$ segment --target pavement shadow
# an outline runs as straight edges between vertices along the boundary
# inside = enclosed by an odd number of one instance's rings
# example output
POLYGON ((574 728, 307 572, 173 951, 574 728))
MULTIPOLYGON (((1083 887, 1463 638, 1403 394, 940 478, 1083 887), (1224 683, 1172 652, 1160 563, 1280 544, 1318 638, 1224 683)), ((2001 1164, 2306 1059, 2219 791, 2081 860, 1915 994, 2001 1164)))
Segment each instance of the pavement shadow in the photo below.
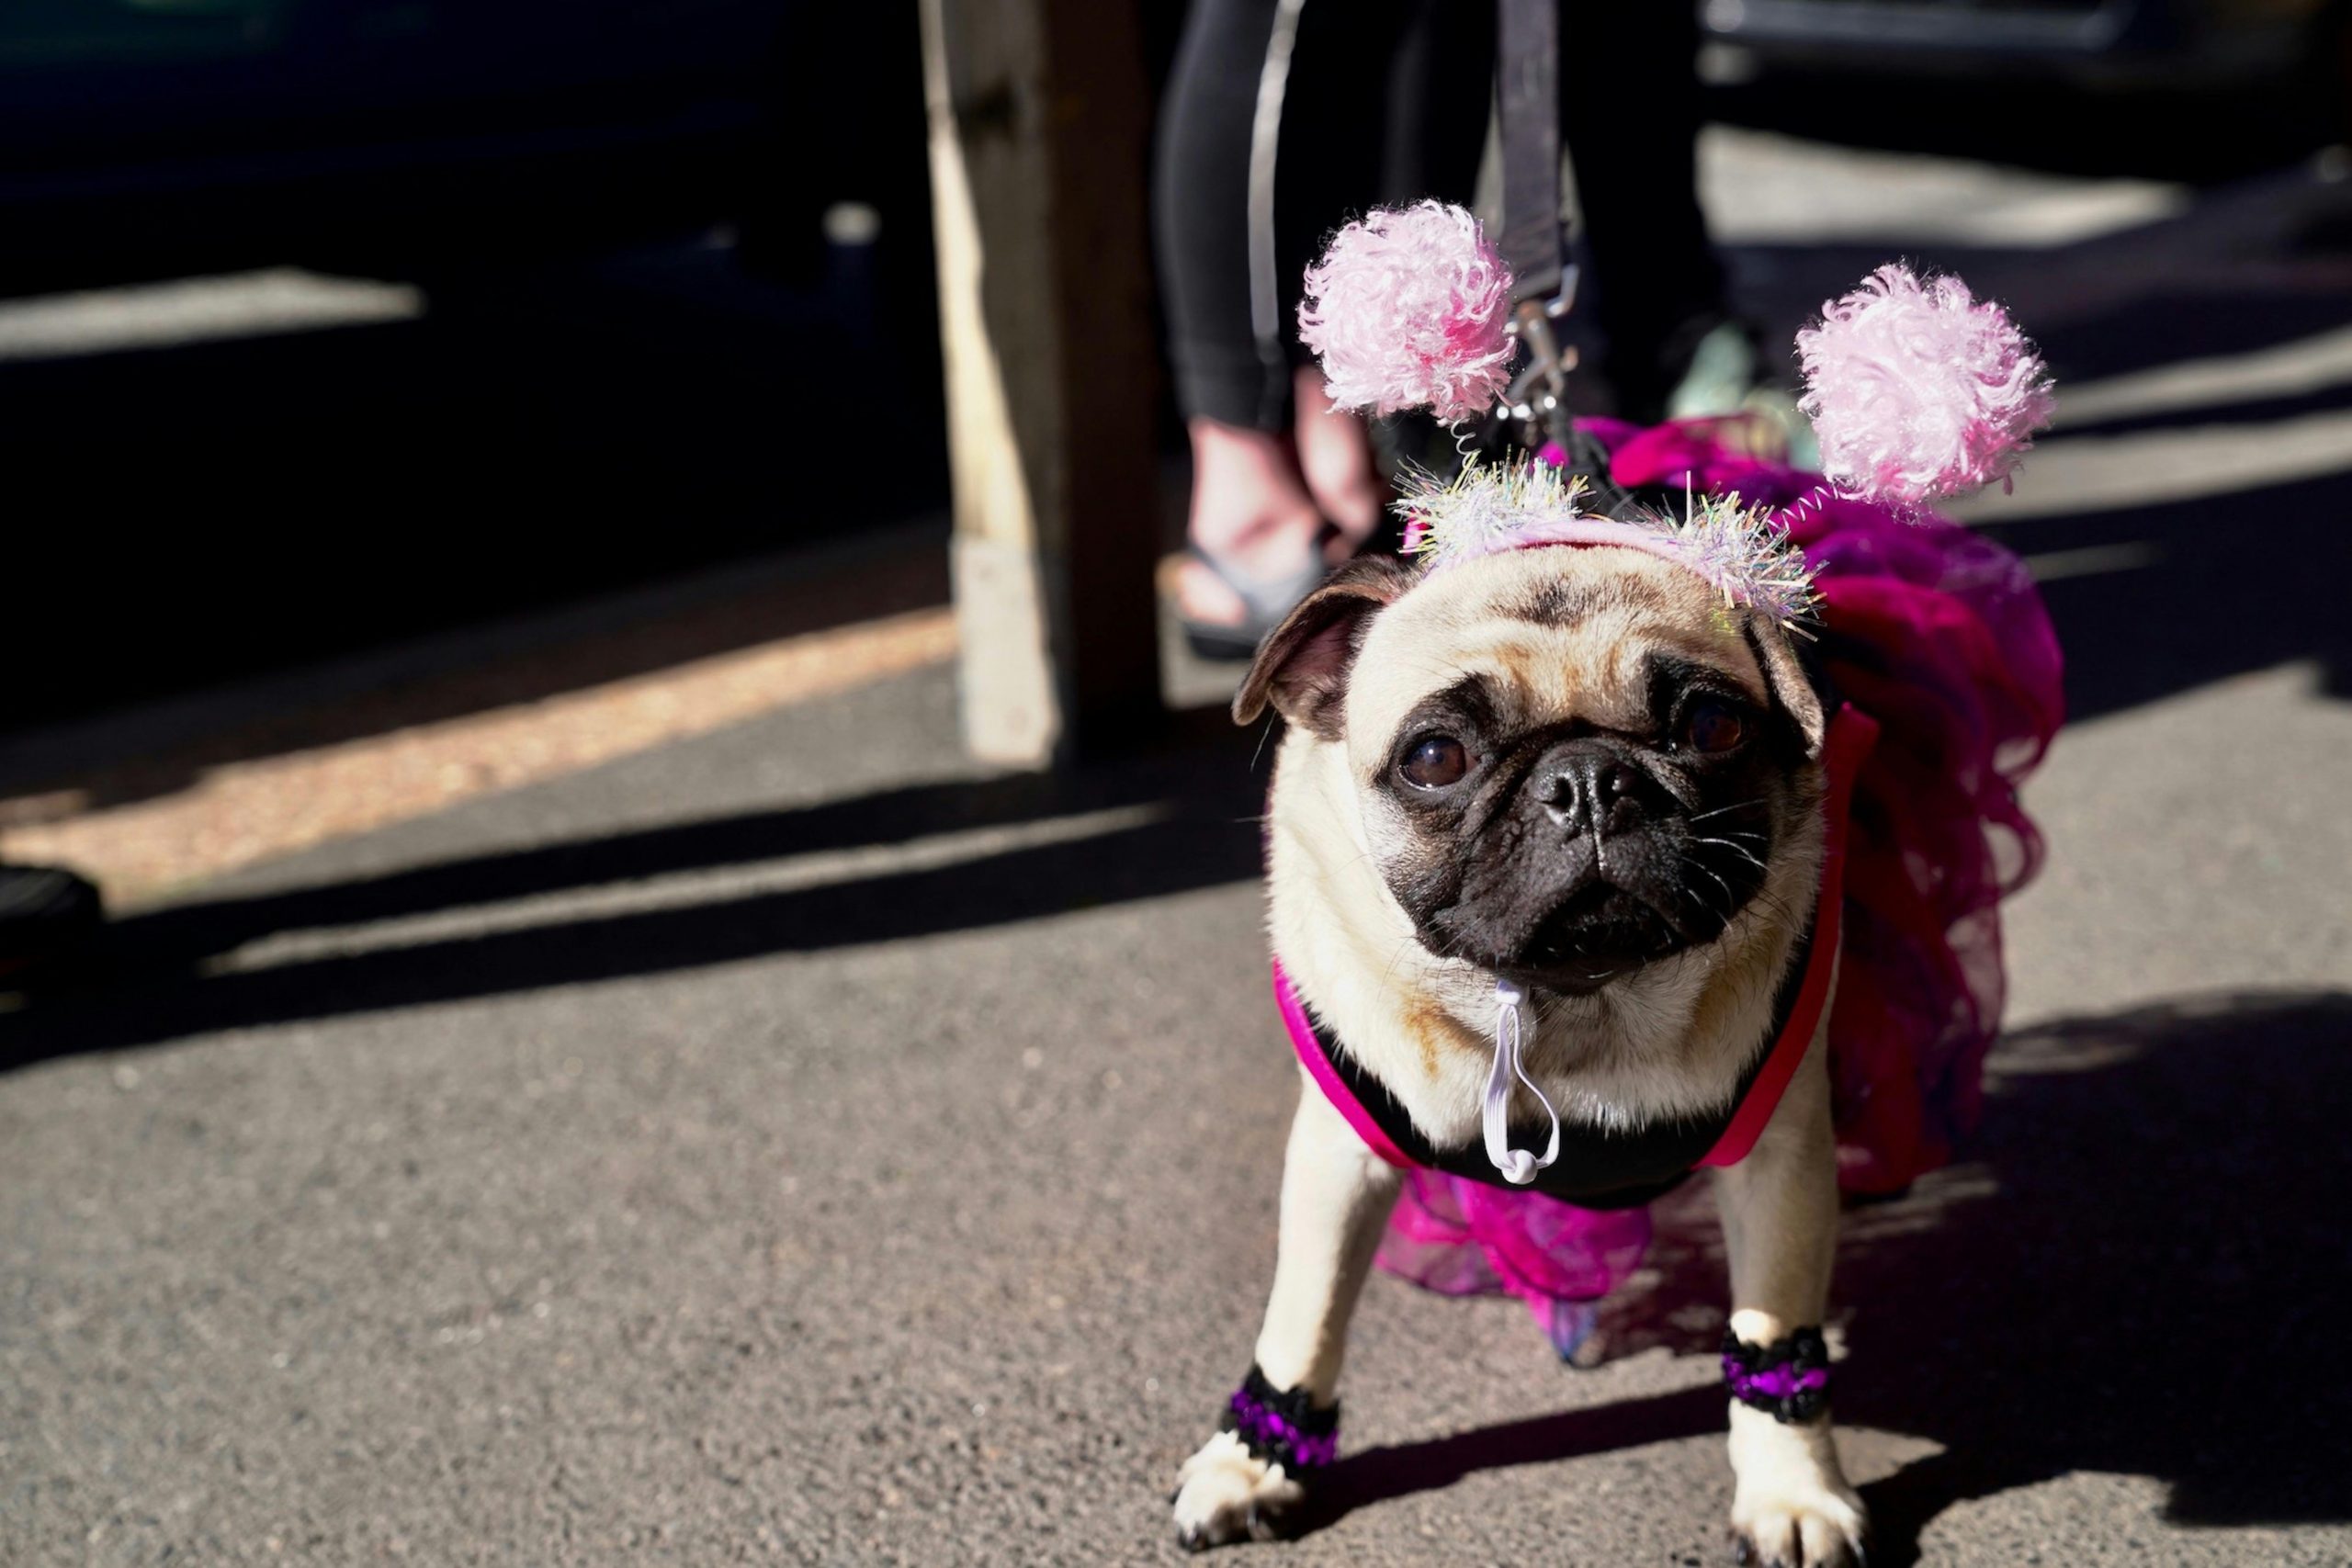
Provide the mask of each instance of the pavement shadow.
POLYGON ((1945 76, 1905 71, 1826 71, 1781 67, 1763 70, 1749 79, 1710 85, 1707 109, 1713 119, 1875 152, 1906 152, 1988 161, 2063 174, 2209 182, 2258 170, 2324 145, 2341 129, 2331 110, 2330 85, 2316 69, 2303 81, 2218 87, 2100 93, 2021 69, 2005 72, 1996 86, 1981 73, 1957 72, 1945 76), (1998 97, 1999 112, 1986 113, 1988 96, 1998 97))
POLYGON ((2352 547, 2337 520, 2352 512, 2352 469, 2341 474, 2104 513, 2039 519, 2002 530, 2003 542, 2024 551, 2046 554, 2114 547, 2132 555, 2112 568, 2044 580, 2041 589, 2066 658, 2064 681, 2069 722, 2129 708, 2227 678, 2302 660, 2319 665, 2323 690, 2336 697, 2352 694, 2352 625, 2342 616, 2339 585, 2352 567, 2352 547), (2266 560, 2223 564, 2224 540, 2263 539, 2266 560))
POLYGON ((1713 1387, 1702 1387, 1629 1403, 1571 1411, 1489 1427, 1419 1442, 1391 1445, 1345 1455, 1319 1478, 1299 1514, 1284 1519, 1289 1532, 1304 1536, 1329 1527, 1356 1509, 1413 1494, 1443 1489, 1477 1472, 1547 1462, 1705 1434, 1720 1428, 1724 1419, 1724 1398, 1713 1387))
MULTIPOLYGON (((2165 1518, 2191 1527, 2352 1521, 2352 1479, 2339 1462, 2344 1384, 2336 1365, 2344 1276, 2340 1204, 2352 1185, 2352 1149, 2340 1135, 2343 1107, 2352 1103, 2352 994, 2222 996, 2043 1025, 2005 1039, 1981 1135, 1967 1162, 1894 1201, 1854 1209, 1843 1227, 1837 1297, 1851 1318, 1837 1403, 1841 1422, 1929 1439, 1940 1450, 1864 1488, 1875 1523, 1874 1563, 1913 1563, 1924 1529, 1953 1505, 2083 1471, 2154 1478, 2166 1486, 2165 1518)), ((1723 1397, 1712 1387, 1354 1453, 1336 1464, 1301 1528, 1317 1530, 1367 1505, 1450 1485, 1468 1473, 1714 1433, 1722 1425, 1723 1397)), ((1711 1356, 1722 1332, 1724 1263, 1710 1203, 1693 1192, 1662 1212, 1651 1287, 1615 1304, 1604 1327, 1616 1355, 1661 1346, 1684 1355, 1711 1356)))
POLYGON ((2339 1461, 2345 1389, 2337 1364, 2344 1276, 2341 1201, 2352 1186, 2352 1149, 2340 1135, 2344 1106, 2352 1103, 2352 994, 2230 995, 2048 1024, 2007 1040, 1976 1157, 1998 1183, 1992 1194, 1970 1196, 1963 1184, 1860 1213, 1841 1258, 1838 1295, 1858 1309, 1849 1344, 1856 1369, 1839 1395, 1848 1420, 1932 1438, 1944 1450, 1868 1489, 1891 1562, 1914 1561, 1918 1530, 1951 1505, 2079 1470, 2150 1477, 2166 1485, 2165 1517, 2192 1527, 2352 1521, 2352 1477, 2339 1461))
POLYGON ((175 907, 114 922, 98 949, 72 972, 47 978, 18 1010, 0 1017, 0 1073, 55 1056, 153 1043, 201 1032, 686 969, 781 952, 809 952, 1001 925, 1257 877, 1263 779, 1252 776, 1246 736, 1058 776, 1037 774, 916 785, 797 808, 763 811, 440 863, 327 886, 175 907), (1128 814, 1085 836, 1005 847, 964 859, 775 890, 721 894, 691 905, 553 919, 521 929, 456 934, 240 969, 222 958, 276 932, 327 931, 833 851, 900 845, 924 836, 1026 825, 1125 807, 1128 814))

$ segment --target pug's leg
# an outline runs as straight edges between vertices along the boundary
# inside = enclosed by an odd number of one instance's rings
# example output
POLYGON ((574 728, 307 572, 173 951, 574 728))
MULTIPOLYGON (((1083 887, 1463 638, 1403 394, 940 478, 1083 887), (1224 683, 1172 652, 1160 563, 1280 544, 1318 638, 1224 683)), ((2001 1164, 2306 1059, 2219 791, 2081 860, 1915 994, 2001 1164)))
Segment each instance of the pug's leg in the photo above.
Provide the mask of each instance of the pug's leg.
POLYGON ((1312 1082, 1306 1082, 1288 1140, 1282 1189, 1277 1263, 1250 1376, 1229 1405, 1225 1427, 1183 1464, 1174 1502, 1174 1520, 1180 1542, 1192 1549, 1275 1535, 1278 1516, 1302 1500, 1307 1477, 1336 1448, 1336 1393, 1349 1318, 1401 1183, 1399 1173, 1374 1156, 1312 1082))
POLYGON ((1730 1409, 1730 1453, 1736 1482, 1732 1520, 1737 1562, 1792 1568, 1858 1564, 1862 1559, 1868 1523, 1861 1502, 1845 1479, 1836 1452, 1826 1399, 1826 1366, 1819 1338, 1834 1255, 1838 1197, 1824 1040, 1816 1038, 1765 1132, 1745 1161, 1717 1172, 1717 1197, 1726 1237, 1733 1290, 1727 1362, 1739 1362, 1730 1409))

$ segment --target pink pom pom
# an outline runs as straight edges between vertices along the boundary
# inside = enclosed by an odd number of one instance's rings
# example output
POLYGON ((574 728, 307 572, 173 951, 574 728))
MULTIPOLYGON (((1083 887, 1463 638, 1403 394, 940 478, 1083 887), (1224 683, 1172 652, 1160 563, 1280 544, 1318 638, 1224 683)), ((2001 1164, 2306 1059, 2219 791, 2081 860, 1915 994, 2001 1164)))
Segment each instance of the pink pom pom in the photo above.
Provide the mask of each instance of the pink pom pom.
POLYGON ((1308 270, 1298 318, 1302 340, 1321 357, 1329 393, 1339 409, 1368 409, 1380 416, 1427 405, 1442 422, 1454 423, 1481 413, 1507 389, 1512 345, 1506 330, 1510 310, 1511 276, 1472 213, 1431 199, 1403 209, 1377 209, 1337 233, 1321 261, 1308 270))
POLYGON ((1796 342, 1808 388, 1799 408, 1814 422, 1826 477, 1843 492, 1912 507, 2008 479, 2036 431, 2048 425, 2055 402, 2044 364, 1996 302, 1975 300, 1961 279, 1946 276, 1923 281, 1901 265, 1880 267, 1858 290, 1825 306, 1822 324, 1798 333, 1796 342))

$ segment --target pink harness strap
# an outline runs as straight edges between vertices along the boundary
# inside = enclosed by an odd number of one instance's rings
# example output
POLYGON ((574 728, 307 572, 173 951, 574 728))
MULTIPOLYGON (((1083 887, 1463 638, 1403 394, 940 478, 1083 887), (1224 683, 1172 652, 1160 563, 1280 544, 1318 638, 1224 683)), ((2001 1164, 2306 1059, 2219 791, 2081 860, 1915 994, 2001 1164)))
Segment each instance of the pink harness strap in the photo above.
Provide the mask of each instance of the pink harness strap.
POLYGON ((1400 1151, 1340 1077, 1315 1040, 1313 1027, 1278 957, 1272 965, 1272 988, 1295 1051, 1330 1104, 1339 1111, 1372 1151, 1385 1162, 1401 1168, 1412 1168, 1416 1163, 1400 1151))
POLYGON ((1852 785, 1878 737, 1877 721, 1849 705, 1841 705, 1832 720, 1825 743, 1826 836, 1810 959, 1799 996, 1763 1066, 1720 1139, 1701 1162, 1702 1167, 1729 1167, 1745 1158, 1768 1124, 1814 1036, 1827 999, 1840 941, 1844 873, 1852 785))
MULTIPOLYGON (((1809 962, 1795 1001, 1761 1068, 1719 1138, 1700 1163, 1711 1167, 1731 1166, 1746 1156, 1768 1124, 1815 1033, 1826 1001, 1838 952, 1850 797, 1853 784, 1880 732, 1877 722, 1848 704, 1834 715, 1825 743, 1826 840, 1809 962)), ((1340 1077, 1316 1040, 1313 1025, 1277 957, 1272 966, 1272 990, 1295 1053, 1326 1098, 1379 1158, 1399 1168, 1414 1168, 1417 1163, 1401 1151, 1340 1077)))

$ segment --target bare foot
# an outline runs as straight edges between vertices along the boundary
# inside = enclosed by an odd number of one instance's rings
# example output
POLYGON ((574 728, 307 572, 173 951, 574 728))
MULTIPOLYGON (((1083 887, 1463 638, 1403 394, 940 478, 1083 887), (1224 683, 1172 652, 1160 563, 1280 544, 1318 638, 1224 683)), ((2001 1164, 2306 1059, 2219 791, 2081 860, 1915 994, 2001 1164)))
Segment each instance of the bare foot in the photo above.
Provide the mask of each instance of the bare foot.
MULTIPOLYGON (((1295 573, 1321 528, 1323 516, 1307 487, 1292 444, 1285 436, 1196 417, 1187 422, 1194 468, 1187 534, 1193 544, 1246 578, 1276 580, 1295 573)), ((1179 580, 1179 600, 1185 616, 1207 624, 1238 625, 1248 612, 1233 590, 1204 566, 1187 560, 1179 580)))
POLYGON ((1341 536, 1333 541, 1334 563, 1350 556, 1375 527, 1389 496, 1378 475, 1367 429, 1360 417, 1333 410, 1320 371, 1305 367, 1295 373, 1295 425, 1299 466, 1313 501, 1341 536))

